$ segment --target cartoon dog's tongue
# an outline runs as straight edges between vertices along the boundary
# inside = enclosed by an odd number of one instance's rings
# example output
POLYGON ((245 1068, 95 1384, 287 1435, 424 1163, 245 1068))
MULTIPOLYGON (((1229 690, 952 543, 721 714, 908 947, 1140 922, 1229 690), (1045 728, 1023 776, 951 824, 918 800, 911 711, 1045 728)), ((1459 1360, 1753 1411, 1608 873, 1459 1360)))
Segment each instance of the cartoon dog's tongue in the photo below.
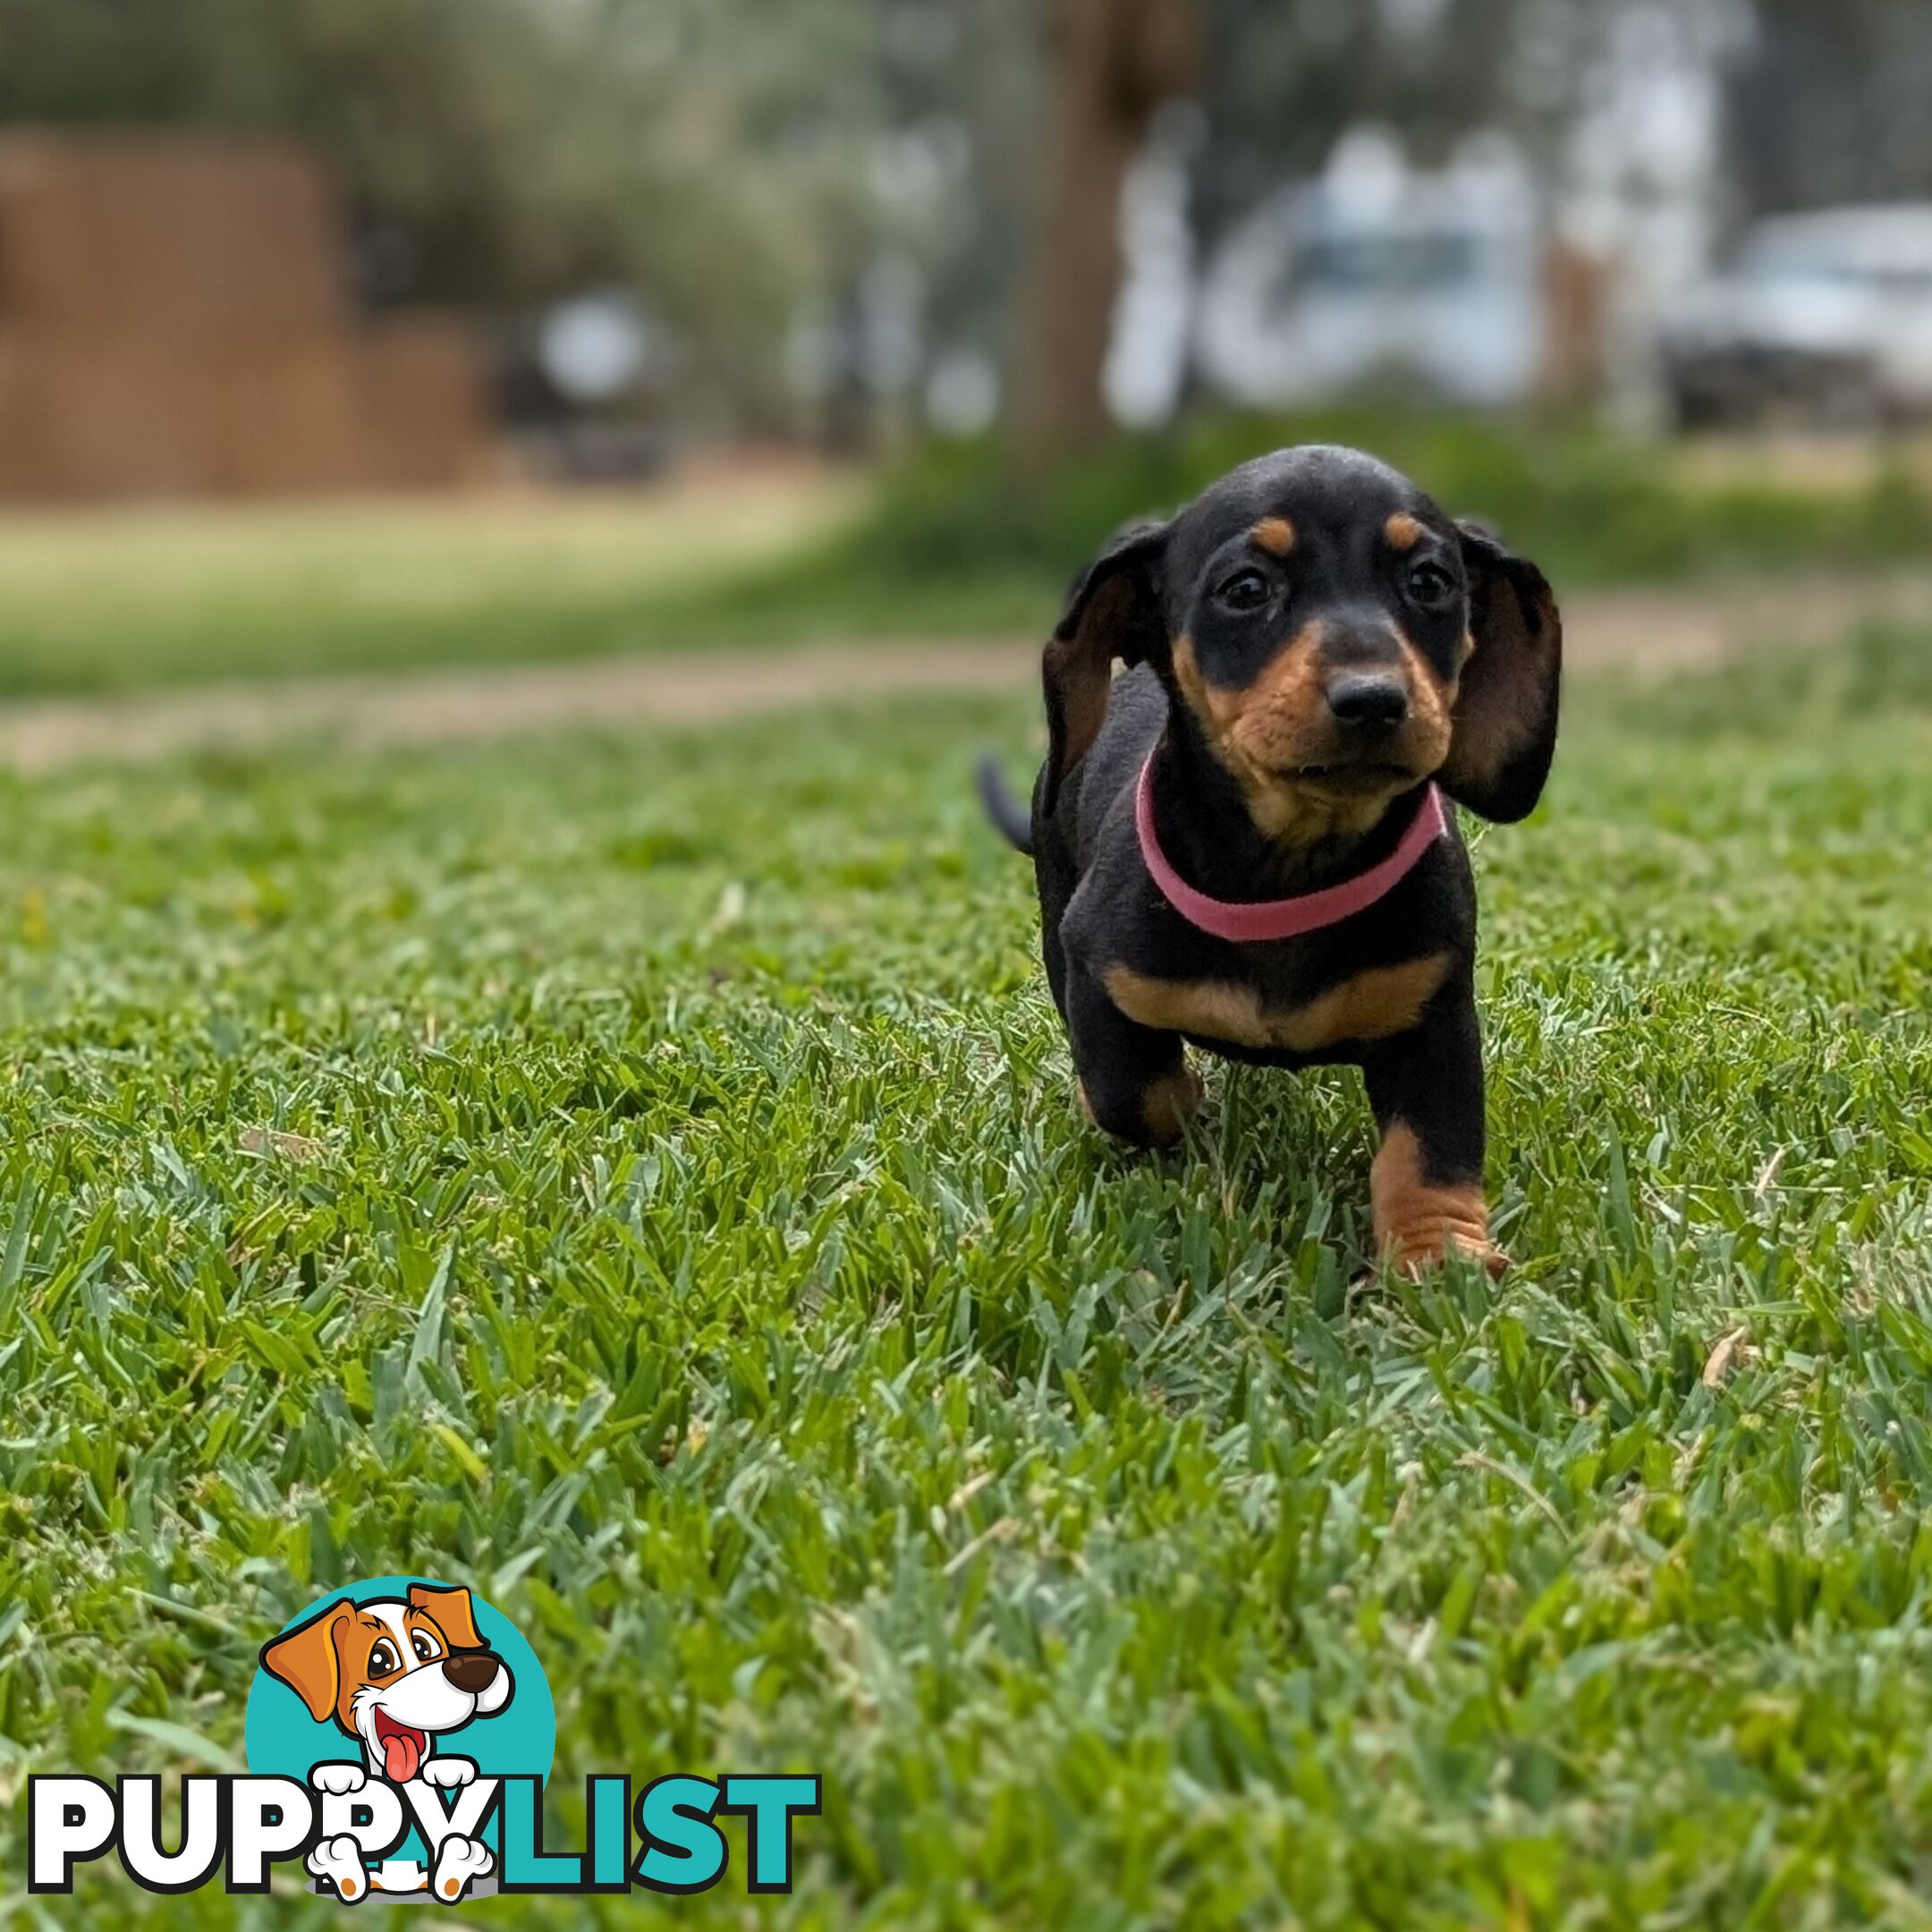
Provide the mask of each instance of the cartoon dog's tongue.
POLYGON ((377 1732, 383 1747, 385 1776, 391 1782, 400 1784, 414 1778, 419 1764, 425 1740, 421 1733, 405 1727, 393 1726, 378 1713, 377 1732))

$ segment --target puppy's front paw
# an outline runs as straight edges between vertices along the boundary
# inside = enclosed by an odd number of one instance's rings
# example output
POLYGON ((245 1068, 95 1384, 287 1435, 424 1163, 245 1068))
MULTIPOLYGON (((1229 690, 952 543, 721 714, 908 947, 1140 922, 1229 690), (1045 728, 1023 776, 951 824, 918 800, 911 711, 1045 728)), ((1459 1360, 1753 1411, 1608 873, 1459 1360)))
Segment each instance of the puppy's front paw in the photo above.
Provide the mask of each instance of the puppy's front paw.
MULTIPOLYGON (((328 1880, 343 1902, 355 1904, 369 1894, 369 1886, 360 1845, 353 1836, 344 1834, 320 1842, 308 1853, 304 1865, 313 1877, 328 1880)), ((341 1767, 329 1767, 321 1768, 337 1769, 341 1767)))
POLYGON ((475 1762, 459 1756, 443 1756, 429 1759, 422 1765, 419 1775, 431 1784, 448 1789, 461 1788, 472 1783, 479 1774, 475 1762))
POLYGON ((1182 1140, 1185 1125, 1202 1104, 1206 1089, 1198 1072, 1184 1062, 1173 1072, 1154 1078, 1137 1089, 1111 1081, 1094 1089, 1083 1079, 1076 1082, 1080 1107, 1089 1122, 1129 1145, 1156 1148, 1172 1148, 1182 1140))
POLYGON ((367 1783, 366 1772, 361 1765, 351 1761, 317 1765, 310 1773, 310 1782, 315 1788, 328 1795, 348 1795, 361 1790, 367 1783))
POLYGON ((494 1859, 488 1849, 474 1839, 453 1835, 445 1839, 436 1853, 431 1886, 434 1895, 443 1903, 453 1903, 462 1897, 474 1879, 487 1875, 493 1869, 494 1859))
POLYGON ((1183 1063, 1176 1072, 1150 1082, 1140 1096, 1141 1118, 1149 1141, 1156 1146, 1170 1146, 1181 1140, 1186 1123, 1199 1111, 1205 1096, 1203 1082, 1193 1066, 1183 1063))
POLYGON ((1394 1270, 1414 1281, 1443 1265, 1453 1253, 1482 1267, 1493 1279, 1501 1277, 1511 1265, 1505 1253, 1490 1241, 1483 1226, 1444 1221, 1438 1224, 1409 1229, 1392 1236, 1382 1244, 1385 1257, 1394 1270))
POLYGON ((1398 1122, 1390 1127, 1371 1168, 1372 1221, 1377 1251, 1394 1270, 1412 1279, 1441 1265, 1452 1250, 1483 1267, 1492 1277, 1500 1276, 1508 1266, 1506 1256, 1489 1241, 1487 1203, 1479 1181, 1445 1181, 1428 1173, 1419 1140, 1407 1124, 1398 1122))

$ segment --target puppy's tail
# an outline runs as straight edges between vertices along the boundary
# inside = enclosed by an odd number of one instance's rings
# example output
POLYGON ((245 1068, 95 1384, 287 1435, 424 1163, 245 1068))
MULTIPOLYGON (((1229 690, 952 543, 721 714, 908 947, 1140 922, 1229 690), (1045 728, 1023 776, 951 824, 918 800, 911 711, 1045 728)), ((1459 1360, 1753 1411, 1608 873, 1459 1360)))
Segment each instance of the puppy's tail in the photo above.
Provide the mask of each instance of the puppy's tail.
POLYGON ((980 758, 976 768, 977 785, 982 803, 993 825, 1020 853, 1032 857, 1032 838, 1030 817, 1008 790, 998 762, 989 754, 980 758))

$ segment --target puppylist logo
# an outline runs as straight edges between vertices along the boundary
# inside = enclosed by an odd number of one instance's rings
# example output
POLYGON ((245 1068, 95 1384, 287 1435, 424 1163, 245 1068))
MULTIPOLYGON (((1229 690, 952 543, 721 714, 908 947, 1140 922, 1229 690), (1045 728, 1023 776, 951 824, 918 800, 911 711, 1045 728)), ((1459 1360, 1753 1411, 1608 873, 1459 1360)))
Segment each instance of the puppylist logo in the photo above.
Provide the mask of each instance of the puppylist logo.
POLYGON ((818 1775, 659 1775, 634 1791, 629 1774, 589 1775, 585 1789, 586 1843, 580 1852, 546 1846, 540 1805, 555 1746, 555 1705, 538 1657, 513 1623, 464 1587, 395 1576, 358 1584, 324 1599, 263 1646, 244 1720, 248 1774, 183 1776, 177 1851, 164 1850, 158 1776, 124 1775, 112 1786, 87 1775, 35 1775, 28 1780, 30 1894, 72 1894, 76 1867, 115 1852, 131 1878, 151 1893, 183 1894, 219 1882, 229 1894, 265 1894, 275 1865, 299 1861, 309 1890, 354 1906, 373 1894, 456 1903, 466 1898, 501 1894, 704 1893, 725 1877, 731 1856, 722 1818, 744 1818, 745 1889, 755 1894, 792 1890, 793 1819, 821 1810, 818 1775))

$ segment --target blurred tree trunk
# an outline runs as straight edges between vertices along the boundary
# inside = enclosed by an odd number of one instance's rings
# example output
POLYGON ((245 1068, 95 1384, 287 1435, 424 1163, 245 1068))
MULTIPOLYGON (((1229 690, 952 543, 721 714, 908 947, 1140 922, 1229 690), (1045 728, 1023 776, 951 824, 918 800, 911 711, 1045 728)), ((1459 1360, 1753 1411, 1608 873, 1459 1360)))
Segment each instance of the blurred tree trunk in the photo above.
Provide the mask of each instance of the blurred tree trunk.
POLYGON ((1057 72, 1044 208, 1028 290, 1025 319, 1009 419, 1011 448, 1021 470, 1037 475, 1102 442, 1110 428, 1102 381, 1123 271, 1121 198, 1127 170, 1146 140, 1156 109, 1195 87, 1200 61, 1199 0, 1057 0, 1055 65, 1057 72))

